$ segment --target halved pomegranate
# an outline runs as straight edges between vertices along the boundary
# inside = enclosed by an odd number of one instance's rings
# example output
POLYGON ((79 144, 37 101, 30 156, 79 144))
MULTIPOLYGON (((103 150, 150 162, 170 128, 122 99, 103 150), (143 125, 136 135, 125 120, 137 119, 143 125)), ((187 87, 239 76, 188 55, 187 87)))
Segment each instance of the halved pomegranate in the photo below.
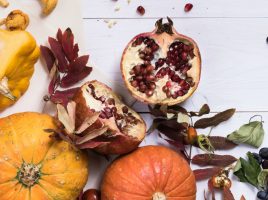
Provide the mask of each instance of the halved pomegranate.
POLYGON ((153 32, 143 33, 138 35, 132 39, 125 49, 121 61, 121 72, 126 85, 134 97, 139 100, 151 104, 160 104, 173 105, 182 102, 191 96, 196 89, 200 80, 201 68, 201 58, 197 44, 190 38, 179 33, 174 29, 172 20, 168 17, 168 23, 163 23, 162 18, 156 22, 156 28, 153 32))
POLYGON ((97 130, 104 126, 108 128, 106 132, 100 137, 102 138, 97 138, 96 142, 99 140, 105 143, 93 149, 102 154, 124 154, 136 149, 143 139, 144 139, 146 131, 146 127, 145 123, 141 117, 133 110, 124 104, 117 95, 113 92, 111 88, 100 82, 95 80, 87 83, 82 86, 73 99, 76 103, 76 121, 75 126, 79 127, 88 117, 95 113, 99 113, 98 120, 84 132, 89 132, 95 130, 97 130))

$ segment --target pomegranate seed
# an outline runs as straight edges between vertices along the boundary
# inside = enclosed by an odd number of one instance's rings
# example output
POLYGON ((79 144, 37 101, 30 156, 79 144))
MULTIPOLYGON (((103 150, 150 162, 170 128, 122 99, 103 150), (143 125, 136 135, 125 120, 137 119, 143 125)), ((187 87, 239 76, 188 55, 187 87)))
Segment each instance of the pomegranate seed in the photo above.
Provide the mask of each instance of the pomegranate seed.
POLYGON ((152 49, 154 52, 158 50, 159 48, 160 47, 156 44, 154 44, 153 46, 152 44, 152 49))
POLYGON ((134 80, 132 82, 131 80, 131 84, 133 87, 137 87, 138 85, 138 81, 134 80))
POLYGON ((137 11, 140 15, 144 15, 145 14, 145 10, 143 6, 139 6, 137 7, 137 11))
POLYGON ((146 93, 146 95, 150 97, 151 96, 153 95, 154 91, 152 90, 147 90, 146 93))
POLYGON ((124 106, 122 109, 123 113, 126 113, 124 114, 128 113, 128 107, 124 106))
POLYGON ((117 108, 115 107, 114 106, 111 110, 114 115, 117 113, 117 108))
POLYGON ((109 98, 107 101, 108 104, 111 105, 115 105, 115 100, 113 98, 109 98))
POLYGON ((166 93, 167 98, 170 98, 171 97, 171 93, 172 92, 168 91, 166 93))
POLYGON ((172 85, 171 81, 167 81, 169 82, 166 82, 166 85, 169 89, 172 85))
POLYGON ((153 90, 156 88, 156 84, 153 82, 152 81, 149 85, 149 88, 153 90))
POLYGON ((143 77, 139 75, 140 76, 136 76, 136 80, 140 81, 139 80, 141 81, 143 78, 143 77))
POLYGON ((155 79, 154 75, 147 75, 146 77, 146 81, 153 81, 155 79))
POLYGON ((162 91, 166 93, 168 91, 168 87, 166 86, 165 85, 162 89, 162 91))
POLYGON ((184 8, 184 11, 187 12, 191 11, 192 7, 193 9, 193 4, 189 3, 187 3, 184 8))
POLYGON ((175 75, 171 77, 171 80, 175 82, 180 82, 181 79, 180 78, 178 75, 175 75))
POLYGON ((170 96, 174 99, 175 99, 179 96, 175 93, 170 96))
POLYGON ((103 119, 107 118, 105 113, 103 112, 102 112, 99 117, 103 119))
POLYGON ((184 94, 181 90, 177 92, 178 97, 179 96, 183 96, 184 94))
POLYGON ((140 85, 139 89, 141 92, 145 92, 147 87, 145 86, 147 85, 140 85))
POLYGON ((149 73, 153 71, 154 70, 154 66, 150 65, 149 64, 146 68, 147 74, 149 71, 149 73))
POLYGON ((184 51, 181 55, 182 60, 187 60, 188 54, 185 52, 184 51))

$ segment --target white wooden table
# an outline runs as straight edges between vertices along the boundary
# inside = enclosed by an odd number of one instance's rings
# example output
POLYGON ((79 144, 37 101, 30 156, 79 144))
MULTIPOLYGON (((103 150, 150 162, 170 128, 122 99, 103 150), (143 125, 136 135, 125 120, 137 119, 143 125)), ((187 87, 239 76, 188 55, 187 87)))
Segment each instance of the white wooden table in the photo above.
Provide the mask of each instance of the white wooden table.
MULTIPOLYGON (((109 0, 82 0, 78 1, 68 0, 59 0, 58 8, 47 18, 40 17, 40 6, 36 0, 19 1, 15 0, 10 0, 11 6, 7 9, 0 9, 0 17, 6 16, 10 9, 21 8, 31 16, 31 23, 29 29, 37 39, 40 44, 44 44, 48 36, 55 34, 58 27, 65 28, 69 25, 73 30, 81 48, 90 54, 90 59, 96 64, 96 68, 119 85, 123 85, 119 66, 123 50, 132 37, 139 33, 153 30, 157 19, 168 16, 172 18, 178 31, 195 39, 201 51, 202 61, 202 77, 199 87, 194 95, 183 105, 190 110, 198 110, 202 104, 208 103, 214 113, 233 107, 238 108, 235 116, 229 121, 213 129, 212 134, 224 136, 239 128, 242 124, 247 123, 250 117, 257 114, 262 115, 264 121, 268 121, 268 45, 265 40, 268 35, 268 0, 253 0, 190 0, 194 7, 188 14, 183 11, 186 0, 132 0, 129 5, 126 0, 113 1, 109 0), (110 30, 103 21, 107 19, 117 20, 117 24, 110 30), (146 8, 146 14, 141 17, 136 13, 136 9, 140 4, 146 8), (120 10, 115 13, 115 8, 119 6, 120 10), (80 14, 80 8, 82 12, 82 18, 80 14), (83 32, 81 26, 85 27, 83 32), (81 8, 78 3, 82 3, 81 8)), ((27 92, 16 105, 1 113, 0 117, 16 112, 31 111, 41 112, 43 106, 40 102, 47 89, 48 78, 44 69, 39 61, 36 67, 36 71, 27 92)), ((90 159, 90 176, 86 188, 98 188, 104 170, 109 163, 104 158, 91 154, 90 159)), ((243 193, 247 200, 255 199, 257 191, 251 187, 233 180, 232 190, 238 200, 243 193)), ((227 152, 216 152, 220 154, 231 154, 237 157, 245 155, 247 151, 259 151, 246 146, 242 146, 227 152)), ((150 127, 152 119, 147 112, 147 106, 140 103, 135 104, 135 110, 143 113, 142 116, 150 127)), ((168 145, 160 139, 154 133, 145 139, 142 145, 155 144, 168 145)), ((197 200, 203 200, 203 190, 207 189, 206 181, 198 183, 198 193, 197 200)), ((95 74, 94 77, 114 85, 111 81, 95 74)), ((268 147, 268 138, 266 134, 263 146, 268 147)), ((207 134, 209 130, 202 130, 198 133, 207 134)), ((264 127, 268 133, 268 126, 266 122, 264 127)), ((125 92, 124 97, 130 97, 129 93, 125 92)), ((121 92, 122 88, 117 91, 121 92)))
MULTIPOLYGON (((187 13, 183 11, 185 5, 189 1, 181 0, 132 0, 129 5, 126 0, 119 0, 115 2, 111 0, 83 0, 83 21, 86 39, 86 49, 100 70, 122 85, 122 80, 119 67, 122 52, 129 40, 138 33, 147 32, 153 29, 155 21, 160 18, 168 16, 172 18, 178 31, 195 39, 201 49, 202 63, 202 75, 201 82, 197 91, 185 104, 188 109, 198 110, 203 103, 208 103, 214 113, 233 107, 238 109, 233 119, 213 130, 213 135, 227 135, 248 121, 252 115, 261 114, 265 122, 268 118, 268 45, 265 40, 268 35, 268 1, 264 0, 253 1, 249 0, 201 0, 191 0, 194 6, 191 12, 187 13), (135 12, 138 5, 143 5, 147 13, 141 17, 135 12), (117 20, 117 24, 110 30, 104 22, 105 19, 117 20), (115 12, 117 6, 121 7, 119 11, 115 12)), ((233 180, 234 184, 232 190, 238 200, 243 193, 248 200, 255 199, 256 191, 251 187, 233 180)), ((227 152, 219 152, 219 154, 229 153, 238 156, 244 156, 248 150, 257 151, 246 146, 227 152)), ((198 200, 203 200, 203 192, 206 187, 206 181, 198 183, 198 200)), ((100 182, 96 177, 97 170, 93 170, 92 178, 86 187, 94 187, 100 182)), ((137 111, 143 112, 148 110, 145 105, 139 104, 135 106, 137 111)), ((95 162, 92 167, 102 171, 105 166, 95 162)), ((149 126, 151 119, 150 115, 142 114, 149 126)), ((151 143, 152 138, 146 138, 145 144, 151 143)), ((264 146, 268 146, 267 135, 264 146)), ((201 133, 208 133, 208 130, 201 130, 201 133)), ((267 122, 263 126, 268 130, 267 122)))

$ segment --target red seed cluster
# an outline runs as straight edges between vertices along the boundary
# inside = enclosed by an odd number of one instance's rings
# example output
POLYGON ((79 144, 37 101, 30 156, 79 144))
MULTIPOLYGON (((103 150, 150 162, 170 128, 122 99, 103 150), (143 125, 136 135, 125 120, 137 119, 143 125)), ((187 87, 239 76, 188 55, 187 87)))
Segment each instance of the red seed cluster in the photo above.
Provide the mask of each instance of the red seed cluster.
MULTIPOLYGON (((127 127, 128 124, 134 125, 138 123, 140 121, 135 117, 133 115, 129 110, 127 106, 123 106, 122 109, 121 114, 120 114, 115 106, 115 100, 112 98, 106 98, 103 96, 97 97, 96 93, 95 92, 95 87, 91 84, 88 85, 88 86, 91 90, 92 91, 87 90, 87 92, 91 93, 92 96, 97 100, 102 102, 105 106, 102 110, 100 114, 100 118, 104 119, 108 119, 112 117, 116 118, 115 119, 115 121, 119 129, 122 130, 127 127)), ((96 110, 91 110, 94 111, 96 110)))
POLYGON ((146 46, 144 49, 139 51, 139 56, 144 62, 144 64, 136 65, 131 69, 130 74, 132 78, 130 82, 133 87, 137 88, 140 92, 144 93, 149 97, 153 95, 156 88, 156 84, 155 82, 167 75, 170 80, 166 84, 162 89, 166 94, 167 97, 176 99, 178 97, 185 95, 193 85, 192 78, 187 76, 187 71, 192 67, 189 63, 190 59, 194 58, 194 54, 192 45, 184 43, 180 41, 176 41, 171 44, 167 53, 167 58, 159 58, 155 63, 154 67, 151 62, 154 58, 154 54, 159 48, 158 44, 156 44, 154 40, 147 37, 138 37, 132 44, 133 48, 144 43, 146 46), (175 92, 172 86, 171 82, 176 83, 178 89, 175 92))

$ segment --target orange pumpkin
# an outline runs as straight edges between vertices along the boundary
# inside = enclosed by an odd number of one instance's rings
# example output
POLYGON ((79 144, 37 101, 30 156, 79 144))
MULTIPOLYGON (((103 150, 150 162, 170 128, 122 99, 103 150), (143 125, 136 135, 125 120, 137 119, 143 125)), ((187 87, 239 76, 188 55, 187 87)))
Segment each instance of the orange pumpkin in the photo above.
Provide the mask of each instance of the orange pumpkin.
POLYGON ((147 147, 142 147, 132 153, 118 159, 110 165, 105 173, 101 188, 101 196, 102 200, 196 200, 196 184, 194 175, 186 160, 176 152, 165 147, 155 146, 145 146, 147 147))
POLYGON ((21 113, 0 119, 0 200, 75 200, 87 182, 88 174, 88 168, 87 155, 78 150, 76 150, 66 142, 57 140, 43 129, 52 129, 57 130, 57 126, 51 116, 35 113, 21 113))

